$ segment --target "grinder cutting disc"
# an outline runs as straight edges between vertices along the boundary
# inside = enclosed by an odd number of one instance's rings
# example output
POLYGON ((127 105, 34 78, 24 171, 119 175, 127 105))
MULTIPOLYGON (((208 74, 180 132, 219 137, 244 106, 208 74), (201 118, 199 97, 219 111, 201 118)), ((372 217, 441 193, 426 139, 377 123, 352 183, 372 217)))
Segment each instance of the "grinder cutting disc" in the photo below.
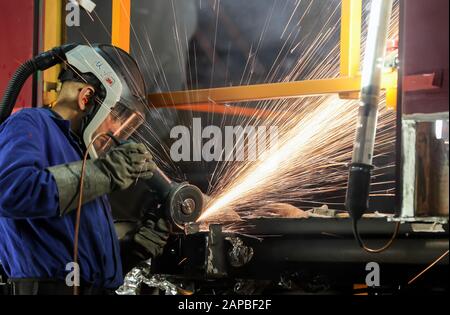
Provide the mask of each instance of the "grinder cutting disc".
POLYGON ((182 229, 184 228, 184 224, 191 222, 195 222, 201 214, 204 204, 203 194, 200 189, 193 185, 186 183, 180 183, 176 188, 172 189, 167 200, 166 208, 168 212, 168 215, 177 226, 182 229))

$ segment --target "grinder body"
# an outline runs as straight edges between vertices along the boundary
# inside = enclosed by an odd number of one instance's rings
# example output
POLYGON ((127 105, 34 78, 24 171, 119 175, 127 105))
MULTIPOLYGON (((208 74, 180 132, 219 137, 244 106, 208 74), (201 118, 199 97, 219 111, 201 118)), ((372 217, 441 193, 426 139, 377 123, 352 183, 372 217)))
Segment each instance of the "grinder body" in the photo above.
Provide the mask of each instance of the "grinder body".
MULTIPOLYGON (((170 220, 173 225, 184 231, 184 225, 195 221, 200 217, 204 204, 204 196, 199 188, 186 182, 179 183, 171 180, 158 166, 153 172, 153 176, 148 179, 142 179, 144 182, 150 189, 155 191, 163 208, 166 218, 170 220)), ((128 142, 128 140, 119 140, 113 134, 108 134, 117 145, 120 145, 128 142)))
POLYGON ((204 203, 203 194, 199 188, 186 182, 179 183, 171 180, 161 169, 157 168, 154 172, 154 175, 149 179, 144 180, 147 186, 156 192, 163 206, 166 216, 173 224, 182 229, 184 228, 184 224, 187 223, 196 221, 201 214, 204 203))

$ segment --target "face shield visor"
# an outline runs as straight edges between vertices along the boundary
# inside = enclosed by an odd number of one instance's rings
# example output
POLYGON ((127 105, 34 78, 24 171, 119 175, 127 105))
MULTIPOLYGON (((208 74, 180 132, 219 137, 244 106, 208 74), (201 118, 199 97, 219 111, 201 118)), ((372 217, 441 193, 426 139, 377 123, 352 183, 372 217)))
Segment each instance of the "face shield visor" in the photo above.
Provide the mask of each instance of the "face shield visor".
MULTIPOLYGON (((116 139, 120 141, 125 141, 143 124, 145 120, 141 113, 130 109, 131 108, 119 102, 112 109, 105 119, 93 133, 92 140, 100 134, 105 134, 112 135, 116 139)), ((100 136, 94 141, 93 146, 98 156, 100 156, 109 151, 116 143, 110 136, 100 136)))
POLYGON ((92 112, 87 113, 82 129, 82 137, 92 159, 107 152, 117 142, 107 136, 100 136, 100 134, 108 134, 120 141, 126 141, 145 121, 146 101, 146 87, 141 73, 134 59, 126 52, 116 47, 109 45, 100 45, 88 46, 80 45, 66 54, 68 63, 82 74, 89 73, 95 76, 101 85, 104 97, 96 99, 92 112))

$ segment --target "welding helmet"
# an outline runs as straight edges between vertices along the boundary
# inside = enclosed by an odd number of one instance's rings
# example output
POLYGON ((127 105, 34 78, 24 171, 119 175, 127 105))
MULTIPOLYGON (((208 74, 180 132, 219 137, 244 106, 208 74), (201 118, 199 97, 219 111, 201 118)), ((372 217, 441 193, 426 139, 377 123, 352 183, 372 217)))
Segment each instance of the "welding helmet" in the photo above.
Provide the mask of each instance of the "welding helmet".
MULTIPOLYGON (((142 75, 134 59, 122 49, 109 45, 102 44, 89 46, 85 45, 78 45, 65 53, 66 58, 65 67, 60 74, 60 82, 75 81, 91 84, 95 90, 91 105, 82 122, 81 136, 87 148, 92 140, 100 133, 112 134, 116 140, 126 140, 145 121, 146 99, 146 86, 142 75)), ((108 151, 115 142, 110 137, 105 136, 97 138, 89 148, 89 153, 91 157, 95 158, 108 151)))

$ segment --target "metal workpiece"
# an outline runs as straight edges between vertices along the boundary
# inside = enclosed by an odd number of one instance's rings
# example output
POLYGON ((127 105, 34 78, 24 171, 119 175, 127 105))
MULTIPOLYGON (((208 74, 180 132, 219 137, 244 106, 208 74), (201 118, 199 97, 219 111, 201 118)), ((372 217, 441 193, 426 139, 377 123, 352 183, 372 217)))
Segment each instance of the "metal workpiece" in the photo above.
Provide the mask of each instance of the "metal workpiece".
MULTIPOLYGON (((190 279, 268 279, 277 279, 284 274, 294 272, 306 273, 319 264, 327 264, 342 268, 348 264, 364 264, 375 259, 374 255, 361 250, 353 237, 350 219, 320 218, 300 219, 267 218, 249 220, 248 224, 249 228, 243 233, 226 232, 226 227, 218 224, 211 224, 208 231, 194 232, 199 224, 190 224, 191 234, 182 236, 172 248, 165 251, 165 258, 181 262, 172 271, 166 262, 159 264, 157 272, 163 274, 175 274, 179 277, 190 279)), ((397 239, 390 249, 376 255, 376 262, 397 267, 403 264, 410 266, 428 264, 448 249, 448 224, 436 229, 431 228, 432 224, 418 227, 410 223, 401 224, 397 239)), ((387 221, 387 218, 361 218, 360 223, 360 232, 371 246, 379 246, 391 237, 395 224, 387 221)), ((440 262, 440 266, 448 264, 447 258, 440 262)))
POLYGON ((401 167, 402 177, 402 197, 401 211, 396 219, 400 221, 414 222, 416 221, 444 223, 448 222, 449 212, 449 122, 448 113, 442 113, 411 115, 405 116, 402 122, 402 163, 401 167))
MULTIPOLYGON (((429 225, 418 228, 410 223, 402 224, 397 239, 389 249, 376 255, 361 250, 353 238, 350 219, 332 219, 318 218, 302 219, 267 218, 249 220, 248 224, 253 227, 243 233, 237 233, 226 231, 225 227, 218 224, 211 224, 208 231, 194 232, 198 224, 190 224, 192 234, 180 236, 179 242, 166 249, 165 254, 156 260, 164 259, 154 271, 160 274, 173 275, 178 279, 189 280, 205 284, 215 283, 220 287, 238 287, 238 292, 252 292, 253 284, 268 281, 280 282, 280 277, 289 280, 292 275, 301 275, 302 280, 308 274, 339 278, 343 284, 346 280, 351 284, 356 279, 365 277, 365 265, 372 260, 383 265, 384 272, 392 271, 393 277, 402 278, 398 273, 406 273, 408 277, 433 261, 448 249, 448 224, 436 229, 427 229, 429 225), (168 260, 180 262, 171 267, 168 260)), ((387 221, 387 218, 362 218, 360 222, 360 232, 366 240, 368 245, 376 247, 383 244, 391 237, 395 224, 387 221)), ((439 262, 436 268, 442 269, 448 267, 448 257, 439 262)))
MULTIPOLYGON (((330 239, 335 238, 339 239, 348 238, 353 238, 352 225, 350 218, 310 218, 306 219, 270 218, 260 218, 247 221, 247 226, 245 230, 245 235, 257 236, 278 235, 288 237, 293 237, 300 236, 304 238, 321 238, 330 239)), ((360 221, 359 224, 361 234, 368 235, 373 238, 379 238, 388 237, 392 232, 394 228, 393 224, 389 222, 390 217, 370 218, 363 217, 360 221)), ((399 233, 400 237, 411 234, 413 231, 411 224, 405 224, 400 227, 399 233)), ((240 233, 227 233, 227 237, 234 235, 235 237, 240 233)))
POLYGON ((218 224, 211 224, 209 227, 209 232, 207 237, 206 246, 206 273, 208 277, 216 278, 225 277, 227 274, 227 263, 225 253, 224 236, 222 232, 222 226, 218 224))
MULTIPOLYGON (((253 249, 255 254, 250 263, 243 268, 244 273, 258 266, 262 266, 270 264, 274 269, 278 265, 280 270, 283 270, 283 264, 288 262, 298 266, 292 268, 300 268, 301 264, 306 263, 362 263, 374 260, 374 255, 361 250, 351 236, 345 237, 318 235, 316 237, 306 238, 299 235, 295 238, 289 237, 267 237, 262 241, 247 239, 246 240, 253 249)), ((389 250, 376 255, 376 259, 377 263, 394 264, 427 264, 432 261, 448 249, 448 239, 445 238, 444 233, 439 233, 443 238, 436 238, 434 234, 426 233, 419 234, 411 233, 398 238, 389 250)), ((384 244, 390 235, 387 234, 382 237, 377 237, 366 235, 368 245, 376 247, 384 244)), ((448 264, 448 259, 442 263, 448 264)))
POLYGON ((200 223, 192 222, 188 223, 187 222, 184 226, 184 233, 187 235, 195 234, 200 232, 200 223))

